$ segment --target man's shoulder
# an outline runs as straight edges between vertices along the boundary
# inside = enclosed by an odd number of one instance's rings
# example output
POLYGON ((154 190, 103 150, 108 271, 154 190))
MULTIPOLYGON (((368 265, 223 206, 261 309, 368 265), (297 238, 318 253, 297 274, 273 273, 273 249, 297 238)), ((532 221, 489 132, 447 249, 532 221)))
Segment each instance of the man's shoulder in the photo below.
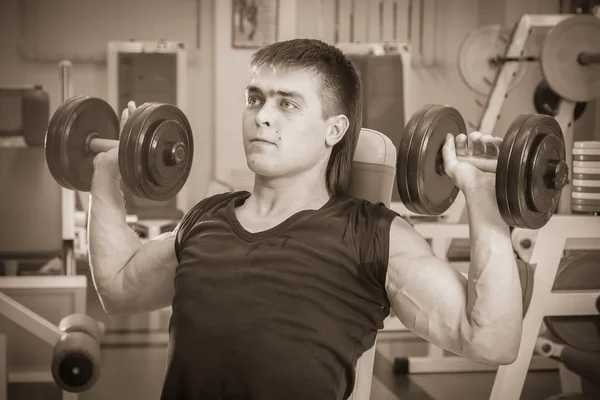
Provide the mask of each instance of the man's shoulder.
POLYGON ((366 219, 372 222, 383 220, 389 222, 397 218, 402 220, 402 217, 394 210, 381 201, 375 201, 347 196, 347 200, 351 210, 353 210, 364 217, 366 219))
POLYGON ((228 203, 233 200, 249 195, 248 191, 233 191, 231 192, 224 192, 211 195, 206 197, 199 201, 189 210, 188 214, 204 213, 220 207, 228 203))

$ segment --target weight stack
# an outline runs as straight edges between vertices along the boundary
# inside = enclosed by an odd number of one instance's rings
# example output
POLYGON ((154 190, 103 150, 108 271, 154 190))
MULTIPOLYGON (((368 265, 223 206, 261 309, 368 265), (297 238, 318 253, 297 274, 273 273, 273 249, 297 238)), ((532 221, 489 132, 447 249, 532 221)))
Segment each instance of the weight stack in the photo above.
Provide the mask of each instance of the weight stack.
POLYGON ((595 214, 600 213, 600 141, 575 141, 573 149, 572 182, 571 197, 571 206, 573 213, 582 214, 595 214))

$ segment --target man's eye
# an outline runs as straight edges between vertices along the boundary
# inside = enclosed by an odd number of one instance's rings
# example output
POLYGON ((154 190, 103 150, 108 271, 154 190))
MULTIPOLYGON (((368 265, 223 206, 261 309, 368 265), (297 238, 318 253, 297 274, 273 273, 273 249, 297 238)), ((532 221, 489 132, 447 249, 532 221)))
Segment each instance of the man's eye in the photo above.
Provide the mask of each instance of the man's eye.
POLYGON ((282 100, 281 102, 281 106, 284 108, 289 109, 294 108, 294 105, 290 102, 286 100, 282 100))
POLYGON ((260 100, 258 98, 254 97, 249 97, 247 100, 247 104, 251 106, 253 106, 259 104, 260 100))

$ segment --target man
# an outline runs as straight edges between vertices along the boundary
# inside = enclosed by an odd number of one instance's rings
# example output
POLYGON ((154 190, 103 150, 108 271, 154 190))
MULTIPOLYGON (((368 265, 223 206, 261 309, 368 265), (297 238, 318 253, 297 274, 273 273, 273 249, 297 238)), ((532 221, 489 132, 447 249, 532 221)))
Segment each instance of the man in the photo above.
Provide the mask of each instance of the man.
MULTIPOLYGON (((361 123, 361 82, 355 67, 337 48, 316 40, 300 39, 271 44, 256 52, 251 63, 252 78, 246 90, 246 107, 243 114, 243 141, 248 166, 256 175, 253 192, 224 193, 201 200, 185 216, 176 230, 143 244, 125 222, 125 211, 118 185, 117 150, 96 156, 89 227, 90 260, 95 286, 106 312, 118 314, 149 311, 172 304, 168 366, 161 399, 344 399, 353 391, 355 362, 371 346, 391 308, 405 326, 423 338, 451 352, 478 361, 498 365, 514 362, 519 348, 522 316, 521 290, 509 232, 497 209, 493 175, 474 166, 497 156, 499 140, 478 133, 447 139, 443 152, 445 170, 466 196, 471 234, 471 262, 468 280, 445 262, 435 257, 427 242, 386 206, 344 196, 361 123)), ((123 122, 136 107, 132 103, 123 115, 123 122)))

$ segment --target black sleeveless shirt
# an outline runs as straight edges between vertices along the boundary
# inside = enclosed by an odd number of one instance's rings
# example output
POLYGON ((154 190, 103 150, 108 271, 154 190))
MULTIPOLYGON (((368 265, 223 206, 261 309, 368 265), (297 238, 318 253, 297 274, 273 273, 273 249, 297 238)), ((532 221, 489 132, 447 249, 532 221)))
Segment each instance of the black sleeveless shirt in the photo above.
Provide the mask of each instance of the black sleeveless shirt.
POLYGON ((373 346, 377 332, 389 314, 389 303, 385 291, 390 223, 397 214, 383 205, 347 197, 331 198, 321 209, 300 211, 277 226, 262 232, 251 233, 244 229, 237 219, 233 208, 244 203, 251 193, 242 191, 211 196, 196 204, 184 217, 177 232, 175 248, 179 264, 176 271, 166 375, 161 400, 201 399, 244 400, 278 400, 345 399, 352 393, 356 362, 363 353, 373 346))

